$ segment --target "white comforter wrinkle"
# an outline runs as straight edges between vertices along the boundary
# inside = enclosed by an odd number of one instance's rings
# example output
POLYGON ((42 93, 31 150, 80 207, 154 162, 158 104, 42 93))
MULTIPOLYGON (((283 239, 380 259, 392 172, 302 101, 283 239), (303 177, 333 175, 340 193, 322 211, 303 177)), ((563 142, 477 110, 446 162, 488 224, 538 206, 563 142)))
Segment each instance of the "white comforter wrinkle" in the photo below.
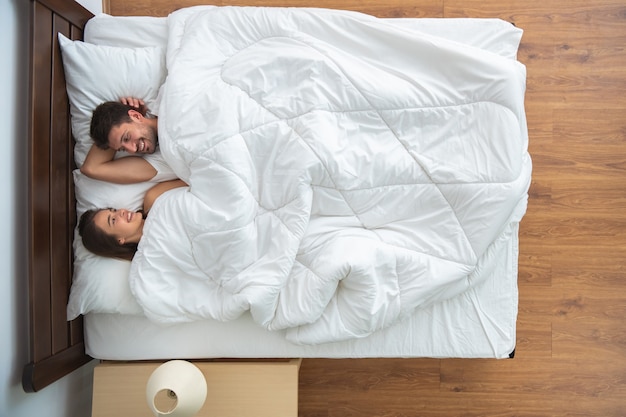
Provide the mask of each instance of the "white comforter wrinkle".
POLYGON ((315 9, 215 7, 176 12, 169 16, 168 73, 159 110, 159 137, 162 153, 176 173, 190 185, 188 193, 168 193, 157 200, 146 223, 147 232, 131 269, 132 289, 148 317, 157 322, 173 323, 208 318, 228 321, 249 310, 255 321, 270 330, 285 330, 286 337, 295 343, 324 343, 366 336, 410 315, 414 310, 460 294, 481 279, 494 246, 523 215, 530 176, 523 103, 524 74, 515 60, 399 28, 358 13, 315 9))
MULTIPOLYGON (((385 121, 386 124, 389 129, 395 136, 399 144, 402 145, 408 155, 409 155, 428 177, 430 181, 436 188, 441 196, 446 202, 451 212, 452 212, 453 218, 463 233, 462 234, 469 245, 472 246, 469 238, 452 205, 440 188, 438 183, 434 181, 428 173, 427 169, 422 164, 418 158, 410 152, 408 148, 391 126, 385 121)), ((473 256, 479 257, 474 250, 473 256)), ((381 118, 384 122, 384 119, 381 114, 381 118)))

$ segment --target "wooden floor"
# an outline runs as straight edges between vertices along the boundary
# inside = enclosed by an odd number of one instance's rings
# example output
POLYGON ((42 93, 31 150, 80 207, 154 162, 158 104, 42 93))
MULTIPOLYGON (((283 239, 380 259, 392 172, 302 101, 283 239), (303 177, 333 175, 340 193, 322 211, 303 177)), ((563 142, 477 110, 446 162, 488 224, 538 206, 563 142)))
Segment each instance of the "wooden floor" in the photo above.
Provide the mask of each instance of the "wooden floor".
MULTIPOLYGON (((626 416, 626 0, 606 0, 392 0, 334 1, 242 0, 236 4, 310 6, 353 9, 384 17, 498 17, 512 22, 525 31, 519 55, 528 72, 526 107, 534 167, 528 212, 521 225, 520 251, 518 343, 515 359, 497 360, 374 359, 360 360, 304 360, 301 370, 299 409, 301 417, 382 416, 626 416)), ((202 3, 188 0, 110 0, 111 14, 146 14, 163 15, 181 6, 202 3)))

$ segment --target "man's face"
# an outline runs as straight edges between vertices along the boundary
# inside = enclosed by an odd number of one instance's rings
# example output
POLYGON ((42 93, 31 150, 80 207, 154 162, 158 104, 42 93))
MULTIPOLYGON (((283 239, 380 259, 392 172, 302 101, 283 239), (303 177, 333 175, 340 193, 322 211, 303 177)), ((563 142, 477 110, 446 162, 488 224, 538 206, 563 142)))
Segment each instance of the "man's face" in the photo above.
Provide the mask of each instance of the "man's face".
POLYGON ((157 144, 157 133, 155 128, 149 124, 147 119, 142 116, 138 118, 131 114, 131 122, 126 122, 112 128, 109 133, 108 140, 109 147, 118 151, 124 151, 131 154, 150 154, 155 152, 157 144))

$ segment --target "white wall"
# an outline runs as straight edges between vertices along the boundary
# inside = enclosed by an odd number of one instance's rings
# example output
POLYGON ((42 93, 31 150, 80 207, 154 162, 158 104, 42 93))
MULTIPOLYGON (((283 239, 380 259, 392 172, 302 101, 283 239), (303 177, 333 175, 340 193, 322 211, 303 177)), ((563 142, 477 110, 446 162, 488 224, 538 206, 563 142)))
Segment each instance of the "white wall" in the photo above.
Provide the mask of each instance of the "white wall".
MULTIPOLYGON (((29 16, 30 2, 23 0, 0 0, 0 53, 4 58, 0 71, 0 176, 3 180, 0 184, 0 385, 0 417, 89 417, 91 404, 92 365, 85 366, 68 376, 36 393, 24 393, 21 384, 22 367, 29 361, 26 261, 23 251, 25 247, 26 171, 27 97, 28 86, 29 16)), ((78 1, 95 13, 101 11, 100 0, 82 0, 78 1)))
POLYGON ((82 5, 89 10, 94 14, 96 14, 102 12, 102 0, 77 0, 78 3, 82 5))

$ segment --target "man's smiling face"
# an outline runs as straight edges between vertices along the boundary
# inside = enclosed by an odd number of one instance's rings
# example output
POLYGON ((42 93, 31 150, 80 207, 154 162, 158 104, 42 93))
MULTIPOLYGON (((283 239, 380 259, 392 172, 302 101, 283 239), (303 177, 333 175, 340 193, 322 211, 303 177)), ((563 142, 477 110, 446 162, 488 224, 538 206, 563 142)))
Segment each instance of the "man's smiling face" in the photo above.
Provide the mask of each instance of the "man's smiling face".
POLYGON ((130 110, 129 115, 131 118, 131 122, 125 122, 111 128, 108 137, 108 143, 110 148, 119 151, 124 151, 130 154, 151 154, 155 152, 157 145, 157 135, 156 128, 151 124, 149 119, 144 118, 140 113, 130 110))

